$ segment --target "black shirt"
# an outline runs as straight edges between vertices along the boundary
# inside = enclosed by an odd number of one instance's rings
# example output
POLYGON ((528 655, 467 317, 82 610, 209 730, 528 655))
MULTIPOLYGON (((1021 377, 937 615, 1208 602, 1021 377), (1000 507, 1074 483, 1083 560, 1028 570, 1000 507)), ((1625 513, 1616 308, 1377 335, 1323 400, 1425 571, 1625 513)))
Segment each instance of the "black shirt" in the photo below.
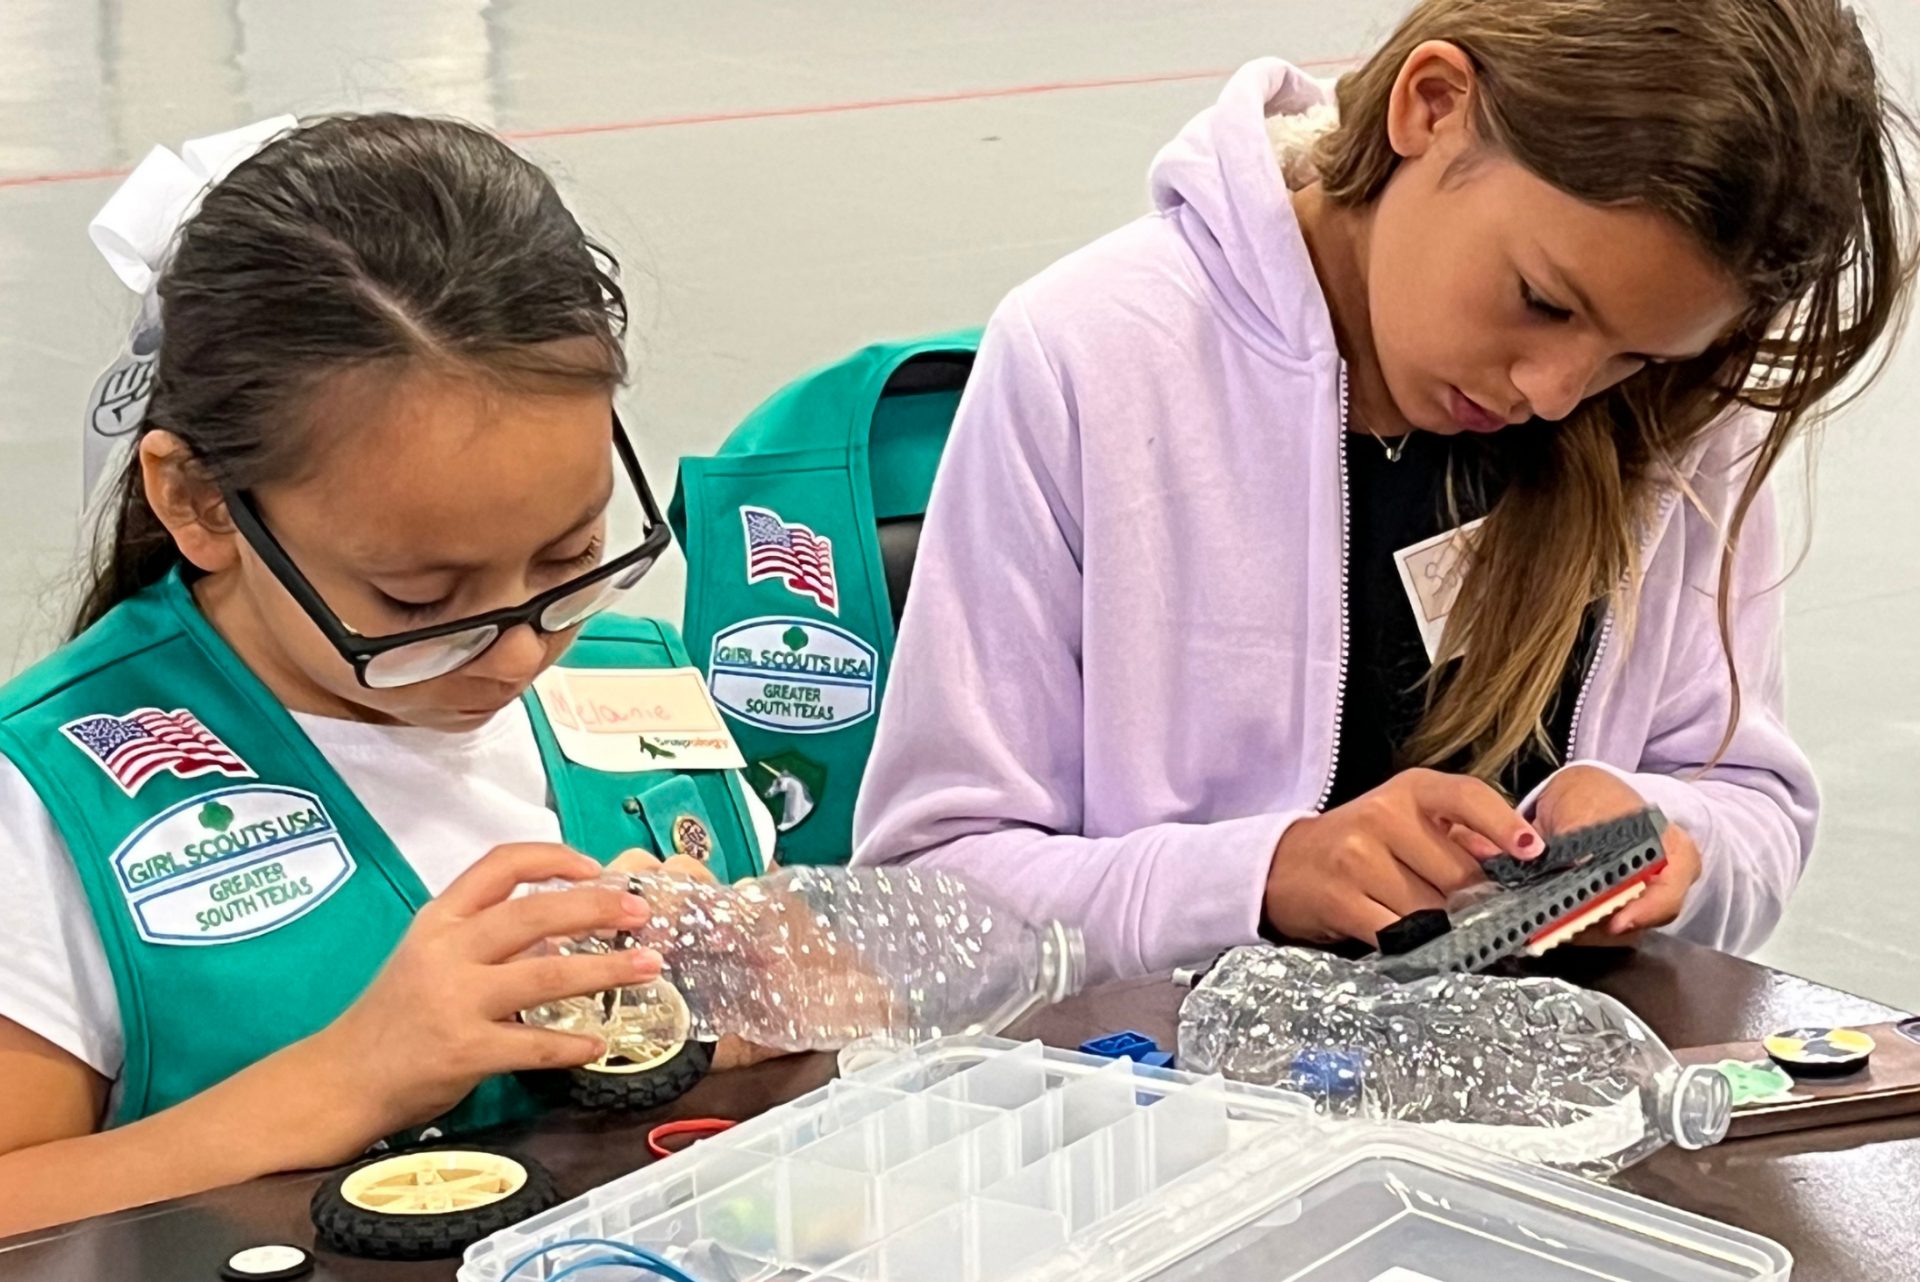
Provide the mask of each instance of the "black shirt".
MULTIPOLYGON (((1406 441, 1403 455, 1390 461, 1381 443, 1364 433, 1347 433, 1348 501, 1348 655, 1336 769, 1328 809, 1374 789, 1410 765, 1403 750, 1424 713, 1429 660, 1394 557, 1399 550, 1486 515, 1504 488, 1497 441, 1415 432, 1406 441), (1447 480, 1452 467, 1455 514, 1448 510, 1447 480)), ((1548 729, 1557 751, 1564 755, 1598 615, 1590 611, 1559 691, 1548 711, 1548 729)), ((1550 775, 1557 763, 1530 745, 1504 770, 1501 782, 1517 798, 1550 775)))

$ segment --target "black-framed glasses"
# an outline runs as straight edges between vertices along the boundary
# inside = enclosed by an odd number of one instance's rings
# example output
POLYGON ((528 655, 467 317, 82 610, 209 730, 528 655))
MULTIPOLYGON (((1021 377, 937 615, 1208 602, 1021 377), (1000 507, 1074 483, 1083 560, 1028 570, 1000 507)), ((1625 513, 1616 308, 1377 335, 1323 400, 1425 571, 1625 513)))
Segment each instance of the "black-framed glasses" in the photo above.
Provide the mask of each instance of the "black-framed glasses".
POLYGON ((645 519, 640 545, 516 606, 378 637, 366 637, 346 625, 325 601, 262 520, 250 493, 222 488, 236 528, 337 651, 352 666, 362 687, 387 690, 417 684, 448 674, 481 656, 503 635, 522 624, 543 635, 567 631, 614 604, 651 569, 670 540, 669 532, 617 413, 613 417, 613 445, 640 500, 645 519))

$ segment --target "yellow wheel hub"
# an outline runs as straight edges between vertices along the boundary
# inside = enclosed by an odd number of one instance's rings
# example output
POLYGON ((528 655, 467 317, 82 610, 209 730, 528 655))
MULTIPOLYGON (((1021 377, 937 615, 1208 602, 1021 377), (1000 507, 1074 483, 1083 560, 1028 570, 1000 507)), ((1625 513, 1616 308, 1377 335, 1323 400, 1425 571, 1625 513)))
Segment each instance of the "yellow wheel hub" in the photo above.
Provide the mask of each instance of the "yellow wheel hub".
POLYGON ((606 1055, 588 1067, 591 1071, 625 1075, 649 1071, 669 1061, 683 1048, 690 1034, 691 1016, 684 998, 672 984, 660 979, 647 985, 620 990, 611 1017, 603 1021, 602 1032, 607 1044, 606 1055))
POLYGON ((502 1155, 470 1151, 430 1151, 400 1155, 375 1162, 353 1172, 342 1184, 341 1195, 350 1205, 365 1211, 394 1215, 442 1214, 476 1209, 499 1201, 519 1191, 527 1183, 528 1173, 520 1163, 502 1155))

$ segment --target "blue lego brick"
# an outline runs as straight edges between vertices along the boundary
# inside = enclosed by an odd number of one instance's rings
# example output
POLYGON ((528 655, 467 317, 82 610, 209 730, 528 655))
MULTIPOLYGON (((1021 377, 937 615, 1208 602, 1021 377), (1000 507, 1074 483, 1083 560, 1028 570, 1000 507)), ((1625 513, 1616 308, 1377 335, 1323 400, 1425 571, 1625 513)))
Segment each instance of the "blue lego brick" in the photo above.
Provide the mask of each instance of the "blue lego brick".
POLYGON ((1079 1049, 1082 1053, 1109 1059, 1127 1059, 1157 1067, 1166 1067, 1172 1062, 1172 1054, 1161 1050, 1153 1039, 1139 1032, 1129 1030, 1111 1034, 1083 1043, 1079 1049))

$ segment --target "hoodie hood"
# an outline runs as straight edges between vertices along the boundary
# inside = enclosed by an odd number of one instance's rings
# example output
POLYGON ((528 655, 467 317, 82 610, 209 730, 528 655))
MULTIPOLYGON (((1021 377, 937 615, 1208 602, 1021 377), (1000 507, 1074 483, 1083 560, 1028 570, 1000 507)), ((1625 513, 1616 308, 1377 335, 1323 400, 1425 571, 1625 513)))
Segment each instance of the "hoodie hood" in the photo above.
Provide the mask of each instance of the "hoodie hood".
POLYGON ((1311 178, 1304 162, 1304 147, 1336 118, 1330 87, 1283 60, 1271 58, 1248 63, 1230 78, 1216 103, 1196 116, 1156 157, 1148 175, 1154 208, 1176 221, 1238 327, 1259 345, 1284 358, 1299 360, 1337 352, 1328 310, 1287 192, 1311 178), (1280 152, 1293 159, 1283 174, 1280 152))

